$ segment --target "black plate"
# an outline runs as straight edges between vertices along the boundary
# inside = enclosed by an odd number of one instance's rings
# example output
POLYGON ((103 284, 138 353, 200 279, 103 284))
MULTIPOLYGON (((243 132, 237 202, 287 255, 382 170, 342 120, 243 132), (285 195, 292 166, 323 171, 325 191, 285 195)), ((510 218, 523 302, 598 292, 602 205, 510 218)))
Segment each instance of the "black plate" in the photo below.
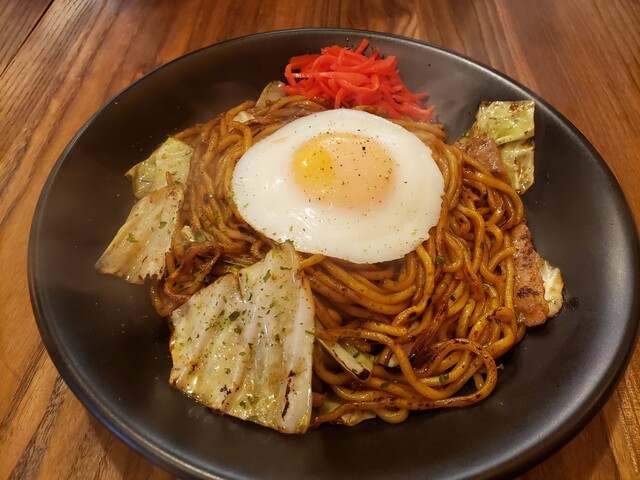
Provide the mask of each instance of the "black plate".
POLYGON ((515 474, 534 465, 571 438, 601 407, 617 383, 632 352, 638 331, 639 253, 637 230, 618 185, 600 156, 574 127, 541 99, 505 76, 452 52, 404 38, 371 32, 336 30, 299 30, 275 32, 230 40, 196 52, 163 67, 134 84, 108 103, 87 123, 62 154, 44 188, 35 215, 29 245, 30 288, 37 322, 47 349, 65 381, 87 408, 121 439, 153 461, 181 476, 247 478, 456 478, 515 474), (287 436, 252 424, 213 414, 167 385, 170 362, 167 324, 152 311, 146 287, 130 286, 121 280, 97 274, 92 266, 124 220, 134 200, 123 172, 144 158, 167 136, 249 98, 256 98, 265 82, 282 77, 283 68, 291 55, 314 52, 329 44, 356 46, 364 36, 382 53, 397 55, 404 80, 414 91, 428 91, 452 138, 468 128, 480 100, 536 99, 536 184, 523 198, 536 245, 542 255, 563 269, 568 303, 559 317, 530 332, 521 345, 507 355, 496 391, 482 404, 468 408, 415 414, 401 426, 372 421, 353 428, 326 426, 299 436, 287 436))

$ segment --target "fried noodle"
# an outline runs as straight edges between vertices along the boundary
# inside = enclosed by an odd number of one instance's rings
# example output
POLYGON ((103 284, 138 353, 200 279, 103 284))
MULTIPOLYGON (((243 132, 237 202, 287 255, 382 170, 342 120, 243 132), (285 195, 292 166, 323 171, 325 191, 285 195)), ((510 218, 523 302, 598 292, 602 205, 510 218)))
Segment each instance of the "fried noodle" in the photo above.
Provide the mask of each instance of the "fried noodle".
MULTIPOLYGON (((430 237, 402 259, 376 264, 355 264, 318 255, 300 254, 303 275, 313 291, 316 314, 316 337, 325 341, 340 341, 376 359, 370 376, 361 380, 342 368, 316 340, 313 361, 313 424, 344 421, 348 413, 366 410, 391 423, 403 422, 409 411, 470 405, 488 396, 497 384, 497 359, 523 338, 525 327, 517 322, 514 310, 514 269, 510 230, 523 220, 523 205, 516 191, 494 176, 482 163, 447 143, 442 125, 401 120, 391 120, 417 135, 431 150, 446 183, 440 219, 430 232, 430 237)), ((235 164, 250 146, 295 119, 327 108, 301 96, 288 96, 266 107, 255 108, 253 102, 245 102, 205 124, 192 127, 175 136, 195 148, 185 192, 185 202, 163 278, 155 280, 150 288, 154 307, 164 317, 218 277, 261 260, 276 242, 260 234, 241 218, 232 200, 231 181, 235 164), (188 225, 201 241, 185 244, 180 230, 188 225), (240 112, 249 111, 252 119, 244 123, 234 120, 240 112)))

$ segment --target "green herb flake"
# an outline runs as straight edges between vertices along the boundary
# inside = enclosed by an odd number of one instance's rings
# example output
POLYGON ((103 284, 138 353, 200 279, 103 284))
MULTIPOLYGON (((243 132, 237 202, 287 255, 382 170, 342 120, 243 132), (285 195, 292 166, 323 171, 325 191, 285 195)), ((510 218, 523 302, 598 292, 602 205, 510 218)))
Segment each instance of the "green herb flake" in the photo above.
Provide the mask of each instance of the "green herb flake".
POLYGON ((206 241, 206 237, 204 233, 201 231, 197 229, 194 229, 193 233, 195 238, 198 243, 202 243, 202 242, 206 241))
POLYGON ((167 222, 165 221, 160 221, 159 224, 159 228, 164 228, 167 224, 167 222))
POLYGON ((438 265, 443 265, 445 262, 445 257, 441 255, 437 255, 439 256, 436 256, 435 263, 438 265))
POLYGON ((137 242, 136 238, 135 237, 132 233, 129 233, 126 238, 127 241, 133 243, 137 242))
POLYGON ((448 374, 444 374, 439 376, 439 382, 440 384, 444 384, 449 380, 449 376, 448 374))
POLYGON ((263 277, 263 281, 265 282, 269 280, 270 277, 271 279, 271 272, 272 271, 268 270, 267 271, 263 277))
POLYGON ((385 382, 381 384, 379 388, 381 389, 385 389, 389 387, 390 385, 390 383, 389 382, 385 382))
POLYGON ((236 310, 230 314, 228 318, 232 321, 236 320, 239 316, 240 315, 240 311, 236 310))

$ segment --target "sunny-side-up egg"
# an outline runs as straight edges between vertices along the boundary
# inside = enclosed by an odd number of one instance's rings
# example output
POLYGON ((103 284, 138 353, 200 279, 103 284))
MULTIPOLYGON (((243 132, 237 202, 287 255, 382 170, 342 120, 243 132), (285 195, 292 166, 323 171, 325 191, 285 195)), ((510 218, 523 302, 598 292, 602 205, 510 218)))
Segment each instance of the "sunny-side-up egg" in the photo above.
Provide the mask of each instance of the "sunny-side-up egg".
POLYGON ((235 202, 242 217, 259 232, 276 241, 290 240, 299 252, 318 253, 357 263, 374 263, 400 258, 428 237, 429 229, 438 222, 444 189, 443 177, 434 160, 430 149, 411 132, 385 119, 363 111, 344 109, 336 109, 313 114, 293 121, 251 147, 239 160, 234 171, 232 185, 235 202))

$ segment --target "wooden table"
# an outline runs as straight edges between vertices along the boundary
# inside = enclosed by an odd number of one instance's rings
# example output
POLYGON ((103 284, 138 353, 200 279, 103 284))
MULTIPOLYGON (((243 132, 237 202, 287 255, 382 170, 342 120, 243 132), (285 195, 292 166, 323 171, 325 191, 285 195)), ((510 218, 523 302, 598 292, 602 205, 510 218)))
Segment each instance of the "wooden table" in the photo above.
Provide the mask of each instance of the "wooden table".
MULTIPOLYGON (((58 156, 75 133, 104 102, 141 76, 188 52, 233 37, 264 31, 297 27, 349 27, 397 33, 448 47, 504 72, 543 96, 582 131, 604 158, 622 186, 637 222, 640 216, 640 4, 635 0, 425 0, 325 1, 263 0, 223 1, 189 0, 178 1, 128 0, 5 0, 0 9, 0 259, 4 273, 0 278, 0 291, 6 292, 0 306, 0 478, 96 478, 166 478, 170 476, 132 451, 89 414, 61 381, 40 340, 31 309, 27 285, 27 241, 34 208, 44 182, 58 156)), ((522 477, 526 479, 567 478, 640 478, 640 350, 636 350, 624 378, 601 412, 564 448, 522 477)))

